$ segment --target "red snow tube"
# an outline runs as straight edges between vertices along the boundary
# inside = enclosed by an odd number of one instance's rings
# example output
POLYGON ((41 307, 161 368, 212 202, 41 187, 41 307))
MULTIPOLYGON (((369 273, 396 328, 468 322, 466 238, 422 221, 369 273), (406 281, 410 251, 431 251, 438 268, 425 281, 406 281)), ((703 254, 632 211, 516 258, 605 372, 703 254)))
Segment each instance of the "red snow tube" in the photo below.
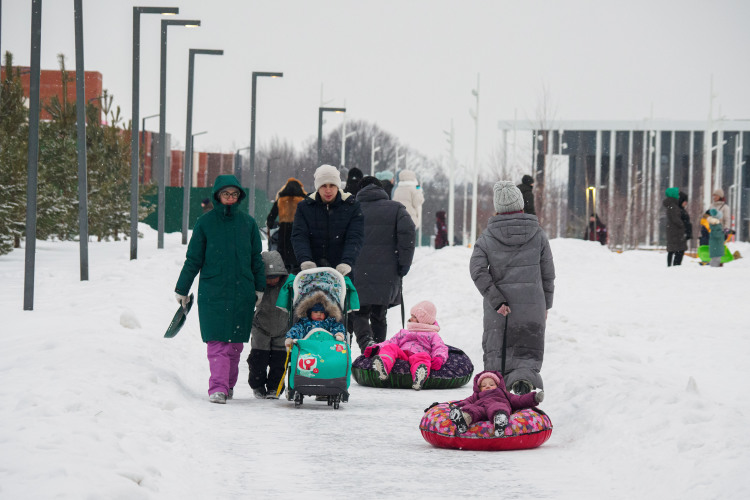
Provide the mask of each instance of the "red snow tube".
POLYGON ((456 427, 449 417, 449 407, 447 403, 442 403, 427 409, 420 423, 420 430, 425 440, 436 447, 481 451, 494 451, 536 448, 548 440, 552 432, 552 425, 548 416, 542 411, 538 409, 526 409, 513 413, 510 417, 510 422, 503 436, 498 437, 494 435, 494 425, 488 421, 479 421, 470 426, 466 433, 455 436, 456 427))

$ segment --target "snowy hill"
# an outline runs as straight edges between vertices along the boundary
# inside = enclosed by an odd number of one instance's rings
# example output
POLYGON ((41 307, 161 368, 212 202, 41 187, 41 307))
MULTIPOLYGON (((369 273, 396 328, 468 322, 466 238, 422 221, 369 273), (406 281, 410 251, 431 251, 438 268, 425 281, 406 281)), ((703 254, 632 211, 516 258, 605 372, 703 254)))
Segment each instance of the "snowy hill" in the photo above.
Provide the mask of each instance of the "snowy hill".
MULTIPOLYGON (((750 438, 744 432, 750 413, 747 355, 750 351, 749 257, 712 270, 686 258, 683 267, 667 268, 665 254, 651 251, 612 253, 597 244, 574 240, 552 240, 557 275, 555 301, 548 320, 544 376, 546 397, 542 406, 555 426, 551 439, 537 450, 495 453, 436 449, 422 439, 418 427, 422 412, 431 402, 466 397, 471 387, 445 391, 374 389, 352 384, 350 401, 337 410, 311 400, 297 410, 287 401, 256 400, 246 383, 247 365, 243 362, 234 400, 223 406, 207 402, 208 365, 195 311, 177 338, 161 338, 177 306, 172 293, 185 254, 178 234, 165 235, 165 250, 156 250, 156 233, 144 225, 138 260, 129 262, 128 242, 90 243, 90 282, 79 282, 77 243, 37 242, 35 311, 23 311, 24 250, 0 257, 0 331, 0 422, 0 498, 208 499, 213 498, 359 497, 510 498, 750 498, 750 438)), ((463 348, 481 370, 481 300, 468 275, 469 248, 449 248, 438 251, 419 249, 403 287, 408 307, 425 298, 435 301, 445 342, 463 348)), ((391 334, 400 326, 400 312, 396 307, 388 313, 391 334)), ((732 246, 750 257, 750 244, 732 246)))

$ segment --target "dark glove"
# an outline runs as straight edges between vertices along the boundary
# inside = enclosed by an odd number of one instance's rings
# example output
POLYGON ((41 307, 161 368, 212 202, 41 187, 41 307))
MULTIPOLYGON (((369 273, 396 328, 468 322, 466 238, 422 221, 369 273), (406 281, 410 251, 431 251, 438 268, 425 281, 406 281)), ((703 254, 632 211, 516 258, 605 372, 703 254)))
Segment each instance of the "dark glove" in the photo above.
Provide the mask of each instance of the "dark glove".
POLYGON ((405 266, 399 265, 398 268, 398 275, 401 277, 403 277, 407 275, 410 269, 410 266, 405 266))

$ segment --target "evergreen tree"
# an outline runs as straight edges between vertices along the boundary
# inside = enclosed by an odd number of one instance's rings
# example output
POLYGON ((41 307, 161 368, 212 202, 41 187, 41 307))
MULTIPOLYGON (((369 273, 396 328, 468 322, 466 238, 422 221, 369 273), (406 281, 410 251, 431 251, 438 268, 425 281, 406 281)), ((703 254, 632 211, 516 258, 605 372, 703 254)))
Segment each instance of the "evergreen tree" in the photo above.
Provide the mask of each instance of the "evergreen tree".
POLYGON ((27 121, 28 111, 24 103, 24 97, 19 70, 13 71, 12 64, 12 53, 6 52, 6 67, 0 95, 0 255, 10 252, 14 247, 18 248, 25 228, 26 174, 28 142, 28 126, 27 121))

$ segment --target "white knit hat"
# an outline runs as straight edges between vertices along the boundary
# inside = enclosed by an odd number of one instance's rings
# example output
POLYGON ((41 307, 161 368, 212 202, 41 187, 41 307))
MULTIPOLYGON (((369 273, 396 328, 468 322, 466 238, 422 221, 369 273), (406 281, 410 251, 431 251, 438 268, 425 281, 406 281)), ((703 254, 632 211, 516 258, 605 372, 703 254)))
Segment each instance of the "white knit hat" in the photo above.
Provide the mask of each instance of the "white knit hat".
POLYGON ((322 186, 326 184, 333 184, 339 188, 341 188, 341 181, 339 172, 337 168, 330 165, 324 164, 317 168, 314 174, 314 184, 316 192, 322 186))
POLYGON ((510 181, 498 181, 493 187, 493 199, 495 211, 499 214, 513 212, 522 211, 524 208, 524 203, 522 194, 518 188, 510 181))

